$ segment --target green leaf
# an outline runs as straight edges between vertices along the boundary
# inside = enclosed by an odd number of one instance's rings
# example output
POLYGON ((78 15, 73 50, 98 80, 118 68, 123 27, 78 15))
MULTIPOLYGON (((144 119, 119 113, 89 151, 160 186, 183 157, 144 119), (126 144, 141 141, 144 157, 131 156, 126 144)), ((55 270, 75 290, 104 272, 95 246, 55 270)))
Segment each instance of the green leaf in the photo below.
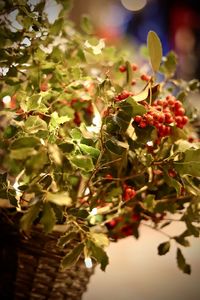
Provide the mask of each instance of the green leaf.
POLYGON ((149 95, 149 84, 143 91, 138 94, 134 95, 133 98, 135 101, 139 102, 147 99, 149 95))
POLYGON ((79 144, 79 146, 83 153, 86 154, 90 155, 91 157, 98 158, 99 154, 100 154, 100 150, 96 148, 89 146, 85 144, 79 144))
POLYGON ((21 137, 23 138, 19 138, 13 141, 15 142, 12 143, 10 148, 14 150, 14 149, 29 148, 35 148, 39 146, 40 145, 41 145, 40 139, 39 139, 35 137, 21 137))
POLYGON ((161 243, 158 247, 158 255, 165 255, 168 251, 169 253, 170 247, 170 243, 168 240, 167 242, 161 243))
POLYGON ((183 159, 179 161, 176 161, 173 163, 176 170, 180 175, 184 175, 186 174, 191 175, 196 177, 200 177, 200 149, 187 149, 183 155, 183 159))
POLYGON ((58 144, 58 147, 61 149, 63 153, 69 153, 73 151, 75 147, 73 143, 65 142, 67 143, 58 144))
POLYGON ((81 24, 80 22, 81 28, 84 32, 88 34, 92 34, 93 32, 93 26, 91 22, 90 17, 87 15, 83 15, 81 19, 81 24))
POLYGON ((170 51, 167 55, 167 56, 163 58, 163 64, 161 66, 161 71, 169 76, 173 76, 176 70, 177 66, 177 55, 172 51, 170 51))
POLYGON ((94 169, 94 165, 92 159, 89 157, 81 155, 77 155, 73 157, 70 160, 70 162, 78 168, 87 172, 89 172, 93 170, 94 169))
POLYGON ((24 160, 37 154, 36 150, 33 148, 26 147, 26 148, 17 149, 11 150, 10 154, 10 158, 17 160, 24 160))
POLYGON ((70 214, 77 217, 78 218, 85 219, 87 218, 89 214, 87 210, 83 209, 76 208, 73 208, 69 209, 69 214, 70 214))
POLYGON ((78 260, 83 250, 84 246, 84 245, 85 244, 81 243, 79 244, 69 253, 62 259, 61 264, 63 268, 69 268, 73 266, 78 260))
POLYGON ((63 123, 67 122, 71 120, 71 117, 67 116, 60 116, 60 118, 58 114, 56 111, 51 114, 51 118, 49 124, 49 128, 50 132, 52 132, 56 130, 59 126, 61 124, 65 124, 63 123))
POLYGON ((55 213, 53 209, 49 203, 45 203, 43 208, 41 220, 40 218, 41 225, 42 223, 44 227, 44 231, 47 233, 51 232, 52 231, 54 226, 56 223, 56 218, 55 213))
POLYGON ((57 36, 55 35, 59 35, 62 30, 63 26, 63 18, 58 18, 53 24, 50 29, 51 34, 57 36))
POLYGON ((46 122, 37 116, 30 116, 25 122, 24 126, 24 130, 28 133, 32 134, 36 133, 40 130, 47 130, 47 126, 46 122))
POLYGON ((38 202, 37 203, 31 206, 28 210, 22 217, 20 221, 21 222, 21 226, 22 230, 27 231, 30 229, 34 221, 35 221, 39 214, 41 206, 41 204, 42 203, 38 202))
POLYGON ((75 140, 80 140, 82 138, 82 134, 81 130, 77 128, 73 128, 70 133, 71 137, 75 140))
POLYGON ((155 195, 151 194, 148 194, 146 198, 144 200, 144 204, 145 208, 149 210, 149 211, 153 211, 154 205, 155 207, 155 195))
POLYGON ((68 233, 67 233, 59 238, 58 243, 57 241, 57 246, 61 247, 65 247, 66 244, 72 240, 77 238, 78 235, 76 231, 72 231, 68 233))
POLYGON ((161 42, 159 38, 155 32, 154 31, 150 31, 148 34, 147 41, 147 45, 149 53, 150 59, 150 60, 152 67, 153 71, 156 72, 158 71, 161 63, 162 57, 162 47, 161 42))
POLYGON ((91 238, 97 246, 101 247, 105 247, 109 245, 109 240, 106 234, 102 233, 91 232, 90 234, 91 238))
POLYGON ((178 236, 174 237, 174 240, 181 245, 187 247, 191 246, 190 245, 189 241, 187 240, 182 236, 178 236))
POLYGON ((133 71, 131 65, 129 61, 126 61, 126 65, 125 63, 126 67, 126 83, 130 86, 132 81, 133 75, 133 71))
POLYGON ((55 193, 47 192, 46 196, 46 200, 56 204, 60 206, 70 206, 72 202, 72 201, 71 197, 70 197, 68 192, 59 192, 55 193))
POLYGON ((177 248, 177 252, 176 259, 177 257, 177 262, 179 269, 183 271, 183 272, 187 274, 191 274, 191 268, 189 264, 187 264, 185 259, 180 249, 181 248, 177 248))
POLYGON ((137 104, 137 100, 136 102, 133 97, 129 97, 124 101, 126 102, 130 104, 131 104, 131 105, 133 109, 132 113, 132 117, 135 117, 137 115, 142 115, 146 113, 146 110, 144 106, 138 103, 137 104))
POLYGON ((107 265, 108 265, 109 261, 108 257, 106 253, 102 248, 98 246, 93 242, 90 239, 87 243, 87 247, 89 251, 90 253, 91 251, 91 256, 95 258, 101 265, 101 268, 104 272, 107 265))
POLYGON ((126 151, 126 148, 123 147, 118 145, 117 141, 111 140, 107 140, 109 141, 106 141, 105 145, 108 150, 112 153, 120 156, 126 151))

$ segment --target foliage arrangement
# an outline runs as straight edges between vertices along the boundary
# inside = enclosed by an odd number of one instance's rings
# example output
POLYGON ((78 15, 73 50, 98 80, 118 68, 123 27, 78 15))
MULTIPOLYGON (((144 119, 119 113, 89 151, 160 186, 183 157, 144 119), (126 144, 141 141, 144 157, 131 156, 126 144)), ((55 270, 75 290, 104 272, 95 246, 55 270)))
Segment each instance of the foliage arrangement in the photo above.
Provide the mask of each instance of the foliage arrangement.
POLYGON ((108 260, 104 247, 108 245, 109 240, 114 241, 131 235, 138 239, 141 225, 148 226, 166 235, 168 240, 158 246, 158 254, 163 255, 169 251, 171 242, 177 243, 177 265, 184 273, 190 273, 191 269, 184 257, 181 248, 189 246, 188 236, 199 237, 200 205, 199 183, 200 173, 200 142, 192 124, 197 114, 187 100, 189 94, 199 90, 199 83, 195 80, 188 82, 175 78, 177 56, 171 51, 166 57, 162 57, 162 46, 156 33, 149 32, 147 42, 150 63, 139 66, 132 56, 124 50, 105 45, 105 41, 94 36, 92 26, 87 16, 82 17, 79 32, 68 18, 71 2, 56 0, 61 9, 55 22, 51 23, 46 12, 46 1, 40 0, 34 6, 30 1, 18 0, 0 1, 1 14, 0 49, 1 76, 0 91, 1 104, 0 151, 0 204, 2 213, 9 215, 9 211, 4 205, 15 208, 17 214, 21 213, 20 226, 22 232, 27 232, 34 226, 41 226, 42 230, 47 234, 53 230, 55 224, 67 224, 68 228, 58 241, 58 246, 67 250, 62 262, 63 267, 69 267, 77 261, 84 252, 86 264, 90 268, 93 259, 101 264, 101 269, 105 270, 108 260), (165 232, 165 228, 176 220, 185 223, 185 231, 175 236, 168 236, 165 232), (69 253, 67 245, 73 240, 77 240, 77 246, 69 253))

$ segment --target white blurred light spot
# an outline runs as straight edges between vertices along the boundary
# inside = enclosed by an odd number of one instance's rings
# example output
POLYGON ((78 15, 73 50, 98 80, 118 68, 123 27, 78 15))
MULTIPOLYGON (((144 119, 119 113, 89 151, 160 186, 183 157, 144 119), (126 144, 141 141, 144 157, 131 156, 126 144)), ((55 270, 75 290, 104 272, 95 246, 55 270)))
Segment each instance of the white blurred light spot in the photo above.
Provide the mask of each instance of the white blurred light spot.
POLYGON ((90 193, 90 189, 88 188, 86 188, 84 194, 84 195, 88 195, 90 193))
POLYGON ((153 146, 153 141, 148 141, 147 144, 149 146, 153 146))
POLYGON ((5 104, 9 104, 11 102, 11 98, 8 94, 6 97, 5 95, 2 99, 2 102, 5 104))
POLYGON ((96 215, 98 211, 97 208, 93 208, 91 212, 90 211, 90 215, 92 215, 92 216, 96 215))
POLYGON ((93 264, 91 258, 90 257, 86 257, 84 261, 85 263, 86 268, 92 268, 93 264))
POLYGON ((41 137, 40 140, 41 144, 45 146, 45 142, 41 137))
POLYGON ((147 0, 121 0, 122 5, 128 10, 132 11, 136 11, 140 10, 145 7, 146 3, 147 5, 147 0))

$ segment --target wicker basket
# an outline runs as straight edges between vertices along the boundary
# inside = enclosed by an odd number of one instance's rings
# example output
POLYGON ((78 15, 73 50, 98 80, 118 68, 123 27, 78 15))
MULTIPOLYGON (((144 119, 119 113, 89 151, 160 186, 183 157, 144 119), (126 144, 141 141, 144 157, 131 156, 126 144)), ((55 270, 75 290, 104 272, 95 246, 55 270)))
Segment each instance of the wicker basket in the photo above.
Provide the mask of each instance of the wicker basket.
POLYGON ((29 237, 25 237, 16 230, 16 226, 9 224, 5 220, 0 213, 0 292, 0 300, 16 300, 20 299, 29 300, 27 299, 36 300, 54 300, 52 299, 59 300, 79 300, 86 289, 90 277, 94 271, 94 269, 86 269, 83 259, 80 259, 78 265, 66 270, 61 270, 60 263, 61 258, 64 254, 66 252, 56 246, 58 236, 60 235, 60 232, 56 231, 50 234, 46 235, 38 228, 34 228, 31 232, 29 237))

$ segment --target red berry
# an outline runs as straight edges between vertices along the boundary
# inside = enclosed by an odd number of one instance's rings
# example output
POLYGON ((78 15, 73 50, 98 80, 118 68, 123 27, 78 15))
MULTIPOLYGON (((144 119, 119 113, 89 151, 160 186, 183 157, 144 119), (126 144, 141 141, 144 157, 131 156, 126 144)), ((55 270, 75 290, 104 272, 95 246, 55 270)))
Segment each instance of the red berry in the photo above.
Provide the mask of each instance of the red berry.
POLYGON ((144 121, 141 121, 139 124, 139 125, 141 128, 145 128, 147 125, 148 124, 144 121))
POLYGON ((135 64, 130 65, 132 66, 132 70, 135 71, 139 70, 138 69, 138 66, 135 64))
POLYGON ((149 125, 153 125, 153 116, 151 114, 147 114, 146 119, 146 120, 149 125))
POLYGON ((124 71, 125 73, 127 69, 125 65, 121 65, 119 68, 119 71, 123 73, 124 71))
POLYGON ((180 107, 175 111, 175 115, 178 116, 184 116, 185 112, 185 109, 182 107, 180 107))
POLYGON ((175 177, 176 175, 176 174, 175 170, 171 169, 168 170, 168 175, 171 177, 175 177))
POLYGON ((140 76, 141 80, 146 81, 150 81, 150 79, 151 77, 146 74, 143 74, 140 76))
POLYGON ((113 176, 110 174, 106 174, 105 178, 111 180, 113 179, 113 176))
POLYGON ((165 115, 162 113, 161 112, 158 116, 158 120, 161 124, 162 123, 165 121, 165 115))
POLYGON ((131 85, 135 85, 136 84, 136 80, 132 80, 131 85))
POLYGON ((79 126, 81 122, 80 116, 78 112, 75 112, 74 116, 74 120, 73 120, 75 124, 79 126))
POLYGON ((128 201, 135 197, 136 193, 136 192, 133 188, 129 187, 128 186, 125 190, 123 198, 125 201, 128 201))
POLYGON ((135 116, 134 120, 136 123, 140 123, 142 119, 142 116, 138 115, 136 116, 135 116))
POLYGON ((165 122, 169 124, 173 122, 174 120, 171 114, 172 113, 166 112, 165 115, 165 122))
POLYGON ((183 125, 187 124, 189 120, 187 116, 183 116, 182 119, 182 123, 183 125))
POLYGON ((182 103, 178 100, 177 99, 174 103, 175 109, 177 109, 181 107, 182 107, 182 103))

